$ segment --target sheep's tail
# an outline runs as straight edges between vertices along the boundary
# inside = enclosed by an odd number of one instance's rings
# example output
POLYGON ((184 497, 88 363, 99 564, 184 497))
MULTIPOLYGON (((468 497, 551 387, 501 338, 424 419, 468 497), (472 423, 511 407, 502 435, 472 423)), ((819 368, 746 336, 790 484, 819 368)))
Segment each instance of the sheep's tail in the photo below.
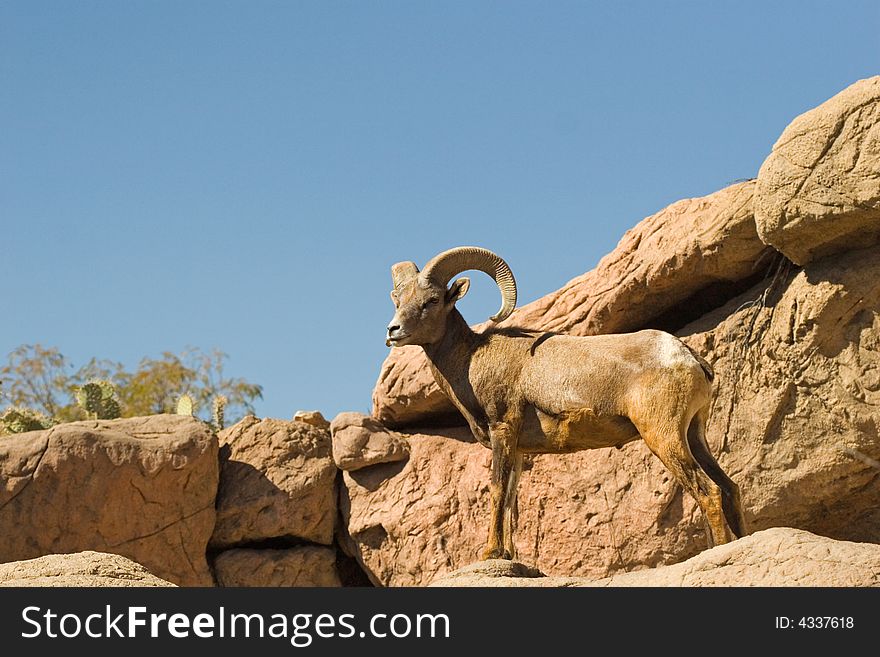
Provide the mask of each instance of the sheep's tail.
POLYGON ((698 363, 704 372, 709 383, 714 382, 715 375, 713 367, 700 355, 690 346, 682 341, 682 343, 688 350, 698 363))

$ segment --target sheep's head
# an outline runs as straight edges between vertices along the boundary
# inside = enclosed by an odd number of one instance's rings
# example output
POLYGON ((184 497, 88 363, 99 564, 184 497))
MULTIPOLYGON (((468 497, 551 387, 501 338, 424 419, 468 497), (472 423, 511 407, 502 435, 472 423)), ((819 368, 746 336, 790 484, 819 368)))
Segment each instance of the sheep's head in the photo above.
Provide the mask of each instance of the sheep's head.
POLYGON ((421 273, 414 262, 401 262, 392 266, 393 289, 390 294, 397 310, 388 328, 386 346, 423 345, 435 344, 441 340, 446 328, 446 319, 458 300, 466 294, 470 282, 467 277, 458 278, 450 284, 453 277, 462 272, 473 269, 485 272, 495 280, 502 294, 502 306, 498 313, 489 319, 498 322, 508 317, 516 306, 516 284, 511 270, 502 259, 490 251, 476 247, 459 247, 444 252, 431 259, 421 273))

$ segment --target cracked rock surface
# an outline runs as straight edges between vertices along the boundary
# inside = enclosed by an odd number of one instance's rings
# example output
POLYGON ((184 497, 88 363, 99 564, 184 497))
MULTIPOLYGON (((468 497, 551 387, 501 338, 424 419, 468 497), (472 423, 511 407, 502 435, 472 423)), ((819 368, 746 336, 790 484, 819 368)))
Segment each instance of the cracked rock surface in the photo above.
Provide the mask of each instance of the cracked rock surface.
POLYGON ((217 522, 210 544, 215 549, 243 546, 266 539, 295 538, 325 545, 332 544, 336 512, 335 480, 337 471, 332 458, 330 431, 303 422, 249 417, 220 433, 222 471, 217 501, 217 522))
POLYGON ((51 554, 92 550, 122 555, 144 565, 154 575, 180 585, 209 586, 214 583, 204 554, 215 520, 214 501, 218 484, 218 441, 205 424, 193 418, 173 415, 66 423, 47 430, 2 437, 0 441, 0 562, 16 561, 51 554))
POLYGON ((856 82, 827 101, 796 118, 783 132, 759 171, 754 202, 758 231, 764 241, 772 245, 797 264, 804 264, 819 257, 851 248, 855 244, 865 246, 880 239, 880 75, 856 82))

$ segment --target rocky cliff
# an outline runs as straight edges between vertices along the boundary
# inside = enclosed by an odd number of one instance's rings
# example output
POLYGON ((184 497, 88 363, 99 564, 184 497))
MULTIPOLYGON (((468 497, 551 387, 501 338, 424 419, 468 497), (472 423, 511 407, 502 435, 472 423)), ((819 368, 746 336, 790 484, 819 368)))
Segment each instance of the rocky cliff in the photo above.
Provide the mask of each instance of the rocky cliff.
POLYGON ((420 347, 394 349, 380 369, 372 416, 343 412, 329 424, 318 412, 298 413, 290 420, 248 418, 218 434, 192 417, 167 416, 72 423, 0 439, 0 562, 18 562, 0 569, 0 580, 48 585, 55 581, 242 586, 428 585, 521 578, 515 584, 570 585, 578 577, 599 585, 680 585, 741 584, 876 585, 880 517, 880 86, 880 76, 858 82, 792 122, 773 147, 756 179, 736 184, 705 197, 679 201, 637 224, 594 269, 516 311, 503 325, 581 335, 659 328, 675 333, 713 365, 716 375, 708 442, 722 466, 740 486, 751 536, 707 552, 699 509, 643 444, 527 460, 520 488, 519 566, 473 565, 484 545, 488 519, 489 451, 475 442, 460 416, 434 383, 420 347), (44 555, 86 551, 95 551, 57 561, 44 555), (111 556, 120 555, 146 566, 147 571, 111 556))
MULTIPOLYGON (((740 485, 751 531, 782 525, 796 527, 839 539, 880 542, 880 451, 877 410, 880 396, 880 77, 859 81, 819 107, 800 116, 783 133, 756 178, 701 198, 680 201, 637 224, 596 267, 551 294, 518 309, 504 324, 581 335, 658 327, 676 333, 714 366, 717 376, 708 438, 721 465, 740 485)), ((373 394, 375 418, 407 435, 412 452, 406 466, 385 465, 345 475, 341 507, 349 531, 344 544, 378 583, 416 586, 476 559, 483 544, 488 503, 488 454, 462 429, 444 428, 462 421, 432 379, 420 347, 394 349, 384 363, 373 394)), ((550 574, 600 577, 682 561, 706 548, 697 508, 642 443, 622 448, 534 458, 521 483, 518 549, 521 560, 550 574)))

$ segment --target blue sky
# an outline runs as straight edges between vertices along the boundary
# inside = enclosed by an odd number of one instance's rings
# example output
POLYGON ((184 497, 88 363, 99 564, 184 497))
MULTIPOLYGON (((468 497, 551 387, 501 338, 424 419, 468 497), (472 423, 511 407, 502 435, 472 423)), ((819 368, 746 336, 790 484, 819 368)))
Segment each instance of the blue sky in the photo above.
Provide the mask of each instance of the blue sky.
MULTIPOLYGON (((0 2, 0 274, 3 284, 0 358, 22 342, 56 346, 78 366, 94 355, 135 365, 140 358, 193 346, 222 349, 230 355, 227 372, 265 386, 257 414, 287 418, 297 409, 368 411, 372 386, 385 356, 384 329, 391 316, 389 265, 402 259, 422 263, 442 249, 465 244, 486 245, 507 259, 518 278, 521 304, 548 293, 596 264, 628 228, 676 199, 704 195, 755 173, 787 122, 856 80, 880 73, 880 3, 872 2, 217 2, 42 2, 0 2)), ((472 324, 498 309, 492 280, 477 274, 460 308, 472 324)))

